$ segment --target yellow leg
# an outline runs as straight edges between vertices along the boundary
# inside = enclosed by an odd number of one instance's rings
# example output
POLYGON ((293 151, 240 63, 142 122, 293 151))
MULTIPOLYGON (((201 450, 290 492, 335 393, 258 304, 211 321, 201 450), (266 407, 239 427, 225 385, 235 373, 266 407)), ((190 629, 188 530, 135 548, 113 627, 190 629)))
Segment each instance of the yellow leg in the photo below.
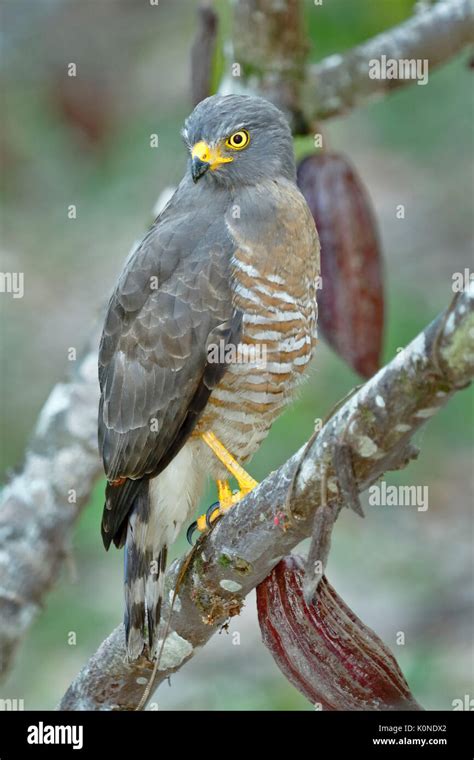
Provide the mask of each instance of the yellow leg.
POLYGON ((211 431, 207 431, 201 436, 217 457, 231 474, 234 476, 238 483, 241 497, 246 494, 259 484, 258 482, 248 474, 228 451, 211 431))
POLYGON ((218 499, 221 511, 226 511, 232 506, 233 502, 233 495, 228 480, 217 480, 218 499))
POLYGON ((219 515, 223 514, 248 493, 259 483, 247 473, 211 431, 202 434, 202 438, 230 473, 237 481, 240 490, 233 493, 230 487, 228 480, 216 480, 217 485, 219 506, 214 509, 211 514, 204 514, 199 517, 195 526, 201 533, 208 529, 208 524, 216 520, 219 515))

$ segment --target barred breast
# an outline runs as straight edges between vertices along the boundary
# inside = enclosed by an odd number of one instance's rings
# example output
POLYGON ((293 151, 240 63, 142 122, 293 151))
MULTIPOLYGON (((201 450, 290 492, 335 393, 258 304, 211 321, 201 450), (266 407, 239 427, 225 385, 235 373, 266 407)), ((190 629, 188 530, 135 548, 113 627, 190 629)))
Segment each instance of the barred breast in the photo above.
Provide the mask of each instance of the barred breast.
MULTIPOLYGON (((279 234, 271 240, 261 233, 252 240, 244 239, 238 223, 228 223, 237 244, 232 263, 232 287, 235 306, 243 313, 242 333, 239 346, 233 352, 229 346, 227 372, 211 395, 197 431, 211 430, 240 462, 244 462, 255 453, 266 436, 273 422, 293 396, 297 386, 311 359, 316 340, 317 307, 316 300, 317 279, 319 274, 319 243, 313 220, 302 197, 294 186, 289 183, 284 189, 285 203, 280 205, 274 227, 279 234)), ((272 186, 269 191, 275 193, 279 202, 280 188, 272 186)), ((214 477, 224 477, 214 462, 214 477)))

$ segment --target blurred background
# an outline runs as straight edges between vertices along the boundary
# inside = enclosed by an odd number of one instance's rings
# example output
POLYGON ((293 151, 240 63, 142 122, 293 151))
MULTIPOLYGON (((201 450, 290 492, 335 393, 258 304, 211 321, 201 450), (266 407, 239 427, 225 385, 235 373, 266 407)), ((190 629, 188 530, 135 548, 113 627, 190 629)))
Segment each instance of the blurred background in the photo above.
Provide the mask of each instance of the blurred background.
MULTIPOLYGON (((37 416, 53 384, 68 373, 68 348, 81 349, 101 313, 129 249, 150 224, 154 204, 163 189, 180 181, 187 160, 178 130, 191 107, 189 55, 196 26, 196 4, 190 0, 160 0, 158 8, 143 0, 1 0, 0 83, 2 97, 0 270, 25 272, 25 298, 1 297, 1 468, 4 480, 19 463, 37 416), (69 62, 76 62, 79 78, 66 76, 69 62), (159 134, 159 148, 150 149, 151 133, 159 134), (67 208, 77 206, 77 219, 68 219, 67 208)), ((343 598, 394 652, 416 698, 425 708, 452 709, 452 701, 472 692, 473 556, 472 391, 463 391, 419 434, 420 459, 403 472, 387 475, 387 483, 428 485, 429 509, 365 506, 366 520, 343 512, 335 529, 327 576, 343 598), (397 632, 405 633, 405 645, 397 645, 397 632)), ((410 85, 347 116, 326 122, 322 129, 331 149, 346 153, 366 185, 378 219, 385 260, 387 300, 384 364, 450 302, 452 273, 472 265, 473 117, 472 76, 465 53, 430 75, 428 86, 410 85), (396 205, 405 203, 406 219, 396 219, 396 205)), ((104 553, 99 531, 104 489, 100 482, 72 537, 74 569, 67 567, 19 653, 14 670, 0 689, 0 698, 22 698, 26 709, 53 709, 73 677, 122 616, 122 558, 119 552, 104 553), (68 644, 70 631, 76 633, 76 645, 68 644)), ((261 642, 253 597, 248 597, 245 610, 192 661, 154 696, 159 709, 314 709, 283 677, 261 642)), ((298 402, 280 419, 249 469, 258 480, 282 463, 312 434, 314 418, 323 417, 360 379, 321 341, 309 380, 298 402)), ((307 0, 305 11, 313 61, 344 50, 407 18, 414 8, 411 0, 332 0, 317 8, 307 0)), ((216 2, 222 36, 230 23, 230 2, 216 2)), ((296 145, 299 156, 307 154, 311 143, 300 139, 296 145)), ((187 547, 182 539, 173 551, 181 554, 187 547)), ((202 507, 214 500, 210 490, 202 507)))

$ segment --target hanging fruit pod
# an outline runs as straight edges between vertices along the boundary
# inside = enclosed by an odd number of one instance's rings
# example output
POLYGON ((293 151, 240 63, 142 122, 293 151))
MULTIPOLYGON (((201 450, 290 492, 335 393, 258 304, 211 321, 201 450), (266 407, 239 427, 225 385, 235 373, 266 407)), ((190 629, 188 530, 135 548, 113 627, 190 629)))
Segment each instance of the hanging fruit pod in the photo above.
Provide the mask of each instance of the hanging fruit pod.
POLYGON ((372 376, 379 368, 382 346, 384 314, 383 267, 375 219, 367 193, 360 179, 345 157, 336 153, 322 153, 308 156, 300 162, 297 172, 297 181, 315 220, 321 243, 321 265, 322 287, 318 292, 318 328, 327 341, 352 368, 365 378, 372 376))
POLYGON ((303 593, 304 563, 302 558, 290 555, 279 562, 270 574, 257 588, 257 605, 259 622, 263 640, 283 674, 313 704, 325 710, 353 710, 374 711, 395 710, 418 711, 422 709, 415 700, 394 657, 379 637, 354 614, 323 576, 311 605, 305 602, 303 593))

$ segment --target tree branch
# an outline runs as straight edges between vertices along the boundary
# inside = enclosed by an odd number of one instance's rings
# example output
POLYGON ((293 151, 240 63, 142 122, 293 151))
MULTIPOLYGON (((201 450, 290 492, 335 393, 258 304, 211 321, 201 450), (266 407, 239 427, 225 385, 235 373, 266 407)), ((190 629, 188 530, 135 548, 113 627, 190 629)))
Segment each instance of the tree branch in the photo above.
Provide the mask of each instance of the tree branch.
MULTIPOLYGON (((315 437, 230 511, 196 547, 177 599, 155 684, 159 684, 191 658, 229 618, 240 611, 245 596, 263 580, 282 557, 304 538, 311 535, 315 514, 321 506, 322 483, 325 478, 327 503, 337 514, 343 506, 333 460, 342 441, 351 447, 354 476, 360 493, 387 471, 404 467, 417 452, 410 441, 418 428, 443 407, 455 392, 469 384, 474 374, 474 286, 469 291, 458 295, 447 310, 337 410, 315 437)), ((131 663, 126 661, 123 626, 118 626, 74 680, 58 707, 64 710, 134 710, 143 695, 145 681, 150 677, 152 665, 144 656, 131 663)), ((168 571, 166 582, 168 595, 174 587, 182 564, 177 560, 168 571)), ((162 611, 165 621, 169 612, 169 603, 162 611)))
POLYGON ((396 88, 413 83, 413 79, 370 79, 369 74, 369 60, 380 59, 383 54, 389 59, 403 60, 410 59, 428 59, 430 70, 447 61, 469 44, 474 42, 474 7, 471 0, 441 0, 430 8, 422 11, 403 23, 373 38, 343 55, 334 55, 314 65, 308 67, 302 101, 306 105, 305 114, 308 119, 322 119, 341 114, 363 104, 370 98, 387 94, 396 88))
MULTIPOLYGON (((382 96, 399 87, 413 83, 413 79, 370 79, 369 74, 369 62, 382 56, 395 60, 426 59, 429 63, 429 71, 447 61, 474 40, 474 7, 470 0, 442 0, 405 21, 345 53, 329 56, 317 64, 305 65, 304 60, 308 47, 302 24, 301 7, 293 0, 283 4, 278 0, 241 0, 236 5, 233 39, 235 60, 241 64, 244 84, 272 101, 288 113, 296 133, 308 132, 308 124, 347 112, 375 96, 382 96)), ((319 13, 316 6, 312 12, 319 13)))
POLYGON ((94 482, 103 471, 97 448, 97 412, 99 396, 97 374, 97 355, 98 335, 94 335, 85 354, 67 382, 56 384, 42 410, 26 454, 22 471, 5 486, 1 494, 0 505, 0 674, 5 675, 16 649, 42 605, 42 600, 56 579, 69 550, 69 538, 73 524, 82 508, 88 502, 94 482))
MULTIPOLYGON (((284 111, 290 120, 293 132, 297 134, 307 132, 307 127, 302 114, 301 86, 305 75, 305 59, 310 47, 303 24, 302 3, 298 0, 239 0, 234 6, 233 33, 232 37, 234 61, 240 65, 241 69, 240 75, 252 92, 258 92, 284 111)), ((222 84, 224 89, 233 90, 238 80, 232 77, 222 84)))

